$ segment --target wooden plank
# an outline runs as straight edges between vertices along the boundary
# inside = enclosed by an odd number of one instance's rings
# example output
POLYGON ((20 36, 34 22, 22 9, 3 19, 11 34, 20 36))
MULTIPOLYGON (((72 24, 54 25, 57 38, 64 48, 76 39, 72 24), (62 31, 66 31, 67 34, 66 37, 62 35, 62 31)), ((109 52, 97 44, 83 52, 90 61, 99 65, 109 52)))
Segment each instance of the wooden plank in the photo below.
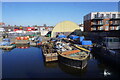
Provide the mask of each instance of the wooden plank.
POLYGON ((91 51, 84 48, 80 47, 76 45, 74 45, 76 48, 89 52, 91 51))

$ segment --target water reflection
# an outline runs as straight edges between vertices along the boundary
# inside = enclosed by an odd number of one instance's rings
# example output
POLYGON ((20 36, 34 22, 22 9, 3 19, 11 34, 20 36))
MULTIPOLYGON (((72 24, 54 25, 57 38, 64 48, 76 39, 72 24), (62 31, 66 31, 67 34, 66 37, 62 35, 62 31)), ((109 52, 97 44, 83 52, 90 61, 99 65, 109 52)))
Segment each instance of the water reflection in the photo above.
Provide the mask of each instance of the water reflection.
POLYGON ((54 68, 58 67, 58 62, 47 62, 49 63, 44 62, 44 66, 47 68, 54 68))
POLYGON ((16 48, 25 49, 30 48, 30 45, 16 45, 16 48))
POLYGON ((62 71, 73 76, 75 76, 82 77, 87 71, 87 66, 83 69, 79 69, 71 67, 61 63, 58 63, 59 66, 62 71))
POLYGON ((112 63, 107 60, 105 60, 97 55, 98 54, 93 53, 93 55, 94 59, 98 62, 97 63, 99 70, 101 70, 101 73, 104 78, 118 78, 119 76, 119 71, 120 71, 117 67, 117 66, 116 62, 112 63))
POLYGON ((88 60, 88 64, 83 70, 74 68, 72 67, 67 66, 59 62, 57 62, 45 63, 44 60, 42 53, 41 47, 30 47, 26 49, 15 48, 9 52, 3 52, 2 54, 3 66, 3 78, 107 78, 114 78, 118 77, 118 72, 120 71, 114 71, 114 68, 111 68, 110 65, 106 65, 106 63, 104 63, 97 57, 91 54, 90 58, 88 60), (109 74, 110 72, 110 76, 109 74), (108 76, 105 76, 106 75, 108 76))

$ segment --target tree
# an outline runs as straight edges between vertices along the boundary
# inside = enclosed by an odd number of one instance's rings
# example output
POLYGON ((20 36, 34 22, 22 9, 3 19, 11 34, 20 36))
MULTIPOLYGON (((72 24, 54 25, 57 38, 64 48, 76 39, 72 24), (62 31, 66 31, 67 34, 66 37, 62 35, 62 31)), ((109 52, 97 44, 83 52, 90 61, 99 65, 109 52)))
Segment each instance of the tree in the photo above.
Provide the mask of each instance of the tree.
POLYGON ((37 27, 37 25, 34 25, 34 27, 37 27))
POLYGON ((42 26, 47 27, 47 25, 45 24, 42 26))

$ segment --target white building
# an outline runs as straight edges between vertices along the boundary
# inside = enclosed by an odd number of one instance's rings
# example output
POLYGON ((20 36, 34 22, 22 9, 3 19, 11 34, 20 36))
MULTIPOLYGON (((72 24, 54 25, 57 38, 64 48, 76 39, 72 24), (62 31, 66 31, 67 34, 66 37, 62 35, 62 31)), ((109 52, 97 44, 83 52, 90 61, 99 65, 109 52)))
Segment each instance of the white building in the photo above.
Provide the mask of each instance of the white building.
POLYGON ((6 30, 4 28, 0 28, 0 32, 4 32, 6 30))

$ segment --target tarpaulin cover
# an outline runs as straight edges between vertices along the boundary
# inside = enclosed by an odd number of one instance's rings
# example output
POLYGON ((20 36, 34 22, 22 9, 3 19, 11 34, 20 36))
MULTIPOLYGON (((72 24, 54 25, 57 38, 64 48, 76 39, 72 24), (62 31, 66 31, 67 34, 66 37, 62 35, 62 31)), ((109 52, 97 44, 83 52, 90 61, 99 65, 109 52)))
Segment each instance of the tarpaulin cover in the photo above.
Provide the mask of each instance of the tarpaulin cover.
POLYGON ((92 45, 92 41, 88 40, 83 40, 82 43, 82 45, 92 45))

